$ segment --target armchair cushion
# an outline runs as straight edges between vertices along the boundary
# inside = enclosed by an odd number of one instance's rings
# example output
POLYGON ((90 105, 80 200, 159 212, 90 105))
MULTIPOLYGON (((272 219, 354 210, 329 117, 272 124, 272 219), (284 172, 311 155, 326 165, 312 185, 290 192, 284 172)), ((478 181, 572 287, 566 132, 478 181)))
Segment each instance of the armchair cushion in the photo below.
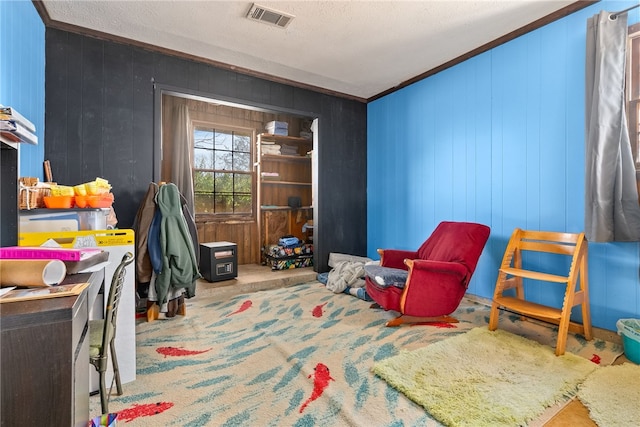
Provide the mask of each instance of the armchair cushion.
POLYGON ((408 271, 401 269, 388 267, 384 267, 379 265, 365 265, 364 267, 365 277, 367 277, 381 287, 386 288, 390 286, 394 286, 398 288, 404 288, 408 275, 408 271))

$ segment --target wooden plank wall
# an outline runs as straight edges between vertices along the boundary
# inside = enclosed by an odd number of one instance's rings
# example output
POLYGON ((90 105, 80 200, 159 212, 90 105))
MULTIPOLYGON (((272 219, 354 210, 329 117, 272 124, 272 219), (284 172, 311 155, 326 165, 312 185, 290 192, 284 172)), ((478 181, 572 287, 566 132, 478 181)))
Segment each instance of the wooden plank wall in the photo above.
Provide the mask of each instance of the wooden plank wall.
MULTIPOLYGON (((299 135, 301 119, 290 115, 271 113, 224 105, 173 96, 164 95, 162 102, 163 116, 162 126, 163 138, 162 142, 163 148, 163 154, 161 174, 162 180, 170 181, 171 175, 171 165, 172 141, 169 136, 173 134, 173 124, 171 120, 171 114, 176 105, 186 103, 192 120, 202 121, 229 126, 253 129, 256 134, 264 131, 265 124, 274 120, 289 122, 289 131, 291 135, 299 135)), ((252 149, 255 156, 255 145, 252 149)))
MULTIPOLYGON (((163 95, 162 106, 163 112, 162 116, 163 140, 162 138, 163 154, 161 175, 162 181, 171 182, 171 157, 173 152, 172 139, 174 124, 171 119, 174 108, 180 104, 187 104, 191 120, 213 123, 219 125, 254 129, 254 134, 263 132, 266 123, 273 120, 289 122, 289 133, 295 135, 299 134, 301 119, 289 115, 264 112, 180 97, 163 95)), ((237 244, 238 261, 239 265, 260 263, 261 259, 260 250, 261 244, 258 233, 257 208, 254 202, 254 210, 251 218, 243 219, 229 219, 226 215, 215 219, 210 215, 196 215, 196 225, 200 242, 230 241, 237 244)), ((252 155, 255 162, 255 142, 252 146, 252 155)), ((256 178, 254 173, 254 195, 256 178)))
POLYGON ((256 264, 260 262, 259 245, 259 240, 257 231, 256 222, 242 221, 227 221, 223 223, 208 221, 202 221, 196 223, 198 235, 201 242, 216 242, 225 241, 232 242, 237 244, 238 264, 256 264))

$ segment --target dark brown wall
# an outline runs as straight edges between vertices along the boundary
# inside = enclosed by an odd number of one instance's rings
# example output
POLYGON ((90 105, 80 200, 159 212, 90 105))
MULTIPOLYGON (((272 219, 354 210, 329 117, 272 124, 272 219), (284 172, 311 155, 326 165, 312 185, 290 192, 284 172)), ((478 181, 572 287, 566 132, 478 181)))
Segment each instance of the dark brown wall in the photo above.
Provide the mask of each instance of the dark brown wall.
POLYGON ((332 251, 366 256, 366 104, 287 85, 136 47, 79 35, 47 27, 45 85, 46 102, 45 127, 45 156, 51 163, 54 180, 62 184, 75 184, 103 177, 112 184, 116 200, 114 206, 121 229, 132 225, 136 210, 150 182, 154 181, 154 82, 173 87, 252 105, 269 106, 274 109, 312 113, 319 118, 318 178, 317 233, 314 237, 317 271, 327 271, 328 254, 332 251))

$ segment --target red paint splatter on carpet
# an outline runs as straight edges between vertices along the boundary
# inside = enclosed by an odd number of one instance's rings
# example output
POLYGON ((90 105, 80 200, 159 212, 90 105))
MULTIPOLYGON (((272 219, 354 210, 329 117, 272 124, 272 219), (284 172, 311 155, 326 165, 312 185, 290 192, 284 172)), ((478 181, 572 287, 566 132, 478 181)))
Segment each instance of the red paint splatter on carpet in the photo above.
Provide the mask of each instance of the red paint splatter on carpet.
POLYGON ((590 361, 596 364, 600 364, 601 362, 601 358, 597 354, 593 354, 592 359, 591 357, 590 361))
POLYGON ((252 306, 252 301, 250 300, 246 300, 248 301, 244 301, 240 307, 235 311, 227 315, 226 317, 243 312, 247 310, 252 306))
POLYGON ((129 422, 137 418, 146 416, 150 416, 158 414, 163 412, 169 409, 175 405, 171 402, 156 402, 158 403, 144 404, 135 404, 129 408, 127 408, 117 412, 117 421, 129 422))
POLYGON ((329 368, 325 365, 319 362, 314 369, 315 372, 309 375, 308 378, 314 377, 313 383, 314 385, 312 393, 308 399, 303 403, 299 410, 300 413, 313 401, 317 399, 322 395, 324 391, 329 385, 329 381, 335 381, 330 375, 329 368))
POLYGON ((323 308, 327 303, 326 301, 324 304, 318 305, 314 307, 312 311, 312 315, 315 317, 322 317, 323 313, 323 308))
POLYGON ((211 350, 211 348, 204 350, 187 350, 183 348, 171 347, 160 347, 156 349, 156 352, 165 356, 165 357, 170 356, 178 357, 183 356, 187 356, 196 355, 200 354, 205 353, 211 350))

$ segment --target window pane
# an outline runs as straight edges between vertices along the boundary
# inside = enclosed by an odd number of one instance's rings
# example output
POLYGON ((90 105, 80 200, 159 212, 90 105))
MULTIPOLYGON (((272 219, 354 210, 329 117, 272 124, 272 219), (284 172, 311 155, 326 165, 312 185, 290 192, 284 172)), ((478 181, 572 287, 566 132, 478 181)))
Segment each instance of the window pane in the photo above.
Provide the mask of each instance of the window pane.
POLYGON ((194 148, 194 167, 198 169, 214 169, 213 156, 213 151, 206 149, 194 148))
POLYGON ((213 132, 209 130, 200 129, 194 129, 194 148, 206 148, 213 149, 213 132))
POLYGON ((240 171, 251 171, 251 162, 250 153, 243 153, 235 152, 233 158, 233 170, 240 171))
POLYGON ((239 193, 246 193, 251 194, 251 176, 246 174, 235 174, 234 187, 234 192, 239 193))
POLYGON ((194 203, 195 211, 199 213, 214 213, 213 194, 201 193, 196 192, 194 195, 194 203))
POLYGON ((233 213, 232 196, 227 194, 215 194, 215 213, 233 213))
POLYGON ((235 198, 235 213, 251 213, 252 209, 251 202, 251 197, 248 195, 236 195, 235 198))
POLYGON ((233 174, 229 173, 215 173, 215 192, 218 193, 222 192, 231 193, 233 192, 233 174))
POLYGON ((194 175, 194 191, 202 193, 214 193, 214 174, 211 172, 196 171, 194 175))
POLYGON ((214 168, 218 170, 231 170, 233 165, 232 158, 232 153, 229 151, 225 151, 215 150, 215 164, 214 168))
POLYGON ((236 133, 234 136, 234 141, 233 150, 243 152, 249 153, 250 151, 251 135, 246 134, 242 134, 236 133))
POLYGON ((222 131, 216 130, 215 139, 215 146, 216 150, 223 150, 232 151, 232 134, 222 131))
POLYGON ((228 214, 236 213, 251 214, 253 202, 253 165, 251 155, 253 133, 249 132, 224 129, 209 128, 205 126, 194 127, 194 169, 195 213, 228 214), (247 173, 235 173, 231 171, 241 171, 247 173))

